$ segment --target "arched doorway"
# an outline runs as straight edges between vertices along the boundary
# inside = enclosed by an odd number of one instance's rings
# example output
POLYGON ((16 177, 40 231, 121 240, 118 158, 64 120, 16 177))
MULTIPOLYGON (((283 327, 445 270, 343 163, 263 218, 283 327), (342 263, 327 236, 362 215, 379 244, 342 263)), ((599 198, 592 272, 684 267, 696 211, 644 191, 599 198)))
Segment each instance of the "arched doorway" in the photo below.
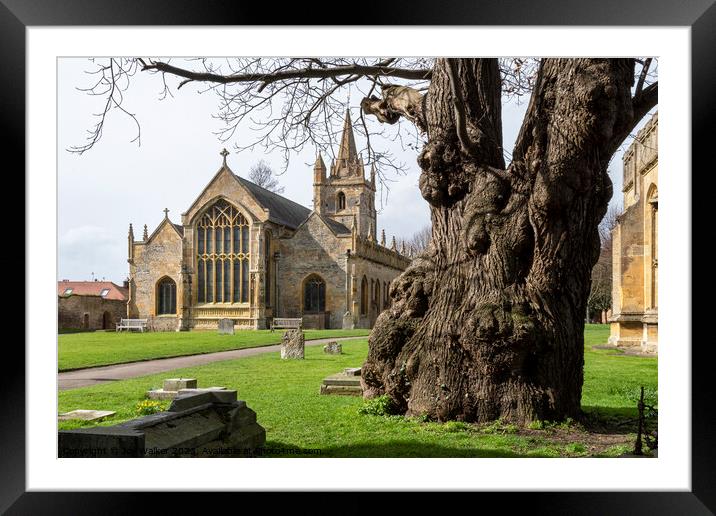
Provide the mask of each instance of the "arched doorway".
POLYGON ((112 327, 113 322, 112 317, 109 311, 105 311, 103 314, 102 319, 102 325, 103 329, 111 329, 112 327))

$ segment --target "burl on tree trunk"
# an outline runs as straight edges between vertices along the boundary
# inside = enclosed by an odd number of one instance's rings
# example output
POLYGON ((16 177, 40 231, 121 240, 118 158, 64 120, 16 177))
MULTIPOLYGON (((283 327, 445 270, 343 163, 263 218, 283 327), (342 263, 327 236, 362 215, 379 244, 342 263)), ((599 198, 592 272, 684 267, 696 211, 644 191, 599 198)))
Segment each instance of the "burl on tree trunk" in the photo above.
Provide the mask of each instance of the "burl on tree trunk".
POLYGON ((613 192, 607 172, 608 161, 632 128, 656 102, 656 91, 647 92, 654 98, 632 98, 634 59, 544 59, 541 63, 531 100, 508 168, 504 166, 501 127, 501 82, 497 59, 441 59, 436 62, 428 94, 406 109, 406 93, 400 91, 400 105, 391 113, 391 91, 383 91, 384 99, 364 99, 363 109, 393 124, 396 113, 416 120, 429 139, 419 158, 421 193, 431 206, 432 244, 393 284, 390 291, 392 306, 380 315, 369 338, 369 355, 361 371, 365 397, 388 394, 397 412, 440 420, 490 421, 500 418, 521 423, 537 419, 554 420, 579 417, 583 374, 583 323, 591 271, 599 252, 598 227, 613 192))

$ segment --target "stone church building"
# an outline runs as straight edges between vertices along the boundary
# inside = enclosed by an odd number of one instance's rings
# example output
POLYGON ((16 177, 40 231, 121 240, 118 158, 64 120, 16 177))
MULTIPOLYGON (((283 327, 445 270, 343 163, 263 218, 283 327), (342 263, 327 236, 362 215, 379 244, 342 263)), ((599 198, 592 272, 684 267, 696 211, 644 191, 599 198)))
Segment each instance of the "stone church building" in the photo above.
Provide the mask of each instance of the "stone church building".
POLYGON ((150 330, 165 331, 217 328, 218 320, 224 318, 234 319, 236 328, 266 329, 273 317, 302 318, 305 328, 371 328, 379 314, 390 302, 388 291, 390 284, 408 265, 410 260, 396 249, 395 240, 387 248, 384 233, 379 241, 376 235, 375 169, 367 179, 364 163, 357 153, 350 116, 347 112, 338 155, 328 170, 319 152, 313 170, 313 210, 263 188, 233 173, 226 161, 228 153, 224 149, 222 166, 177 223, 171 222, 166 209, 164 219, 150 235, 145 225, 143 238, 136 241, 130 224, 128 240, 129 284, 128 318, 147 318, 150 330))
POLYGON ((658 112, 638 133, 635 140, 624 154, 623 200, 624 211, 613 231, 612 263, 613 267, 611 330, 610 343, 619 346, 639 347, 646 352, 656 352, 658 348, 658 112))

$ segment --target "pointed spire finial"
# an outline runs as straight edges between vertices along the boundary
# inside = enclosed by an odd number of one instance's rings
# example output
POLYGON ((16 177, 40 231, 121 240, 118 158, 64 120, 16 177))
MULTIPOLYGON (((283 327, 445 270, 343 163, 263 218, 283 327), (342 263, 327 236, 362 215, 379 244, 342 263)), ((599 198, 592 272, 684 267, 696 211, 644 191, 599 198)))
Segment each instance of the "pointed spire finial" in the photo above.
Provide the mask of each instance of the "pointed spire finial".
POLYGON ((402 241, 401 243, 401 247, 400 254, 405 255, 406 252, 405 241, 402 241))
POLYGON ((133 232, 133 227, 131 222, 129 225, 129 235, 132 239, 134 237, 133 232))
POLYGON ((226 148, 222 148, 224 149, 220 152, 220 154, 223 158, 223 166, 227 166, 227 157, 229 154, 229 153, 226 148))
POLYGON ((385 231, 386 230, 382 229, 381 234, 381 242, 380 242, 382 246, 385 246, 386 242, 386 238, 385 231))
POLYGON ((148 240, 148 231, 146 223, 144 226, 143 236, 143 240, 146 241, 148 240))
POLYGON ((391 248, 393 251, 397 251, 397 246, 395 236, 392 236, 392 239, 391 248))

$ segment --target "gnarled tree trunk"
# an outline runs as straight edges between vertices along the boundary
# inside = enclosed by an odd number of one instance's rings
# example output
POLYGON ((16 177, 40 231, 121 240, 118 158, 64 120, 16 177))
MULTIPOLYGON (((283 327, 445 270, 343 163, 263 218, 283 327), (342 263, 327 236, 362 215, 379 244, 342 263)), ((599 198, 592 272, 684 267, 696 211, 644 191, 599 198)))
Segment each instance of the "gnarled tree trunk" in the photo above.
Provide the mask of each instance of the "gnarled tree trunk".
POLYGON ((428 141, 419 158, 421 195, 430 203, 433 229, 431 246, 394 282, 390 292, 393 304, 380 315, 369 339, 369 353, 361 376, 366 398, 387 393, 398 411, 411 415, 425 415, 438 420, 488 421, 500 418, 523 423, 535 419, 553 420, 579 416, 583 374, 583 328, 591 271, 599 253, 598 226, 613 192, 606 166, 618 146, 650 106, 637 105, 630 95, 634 76, 634 59, 543 59, 532 98, 508 168, 503 164, 500 76, 496 59, 437 60, 428 92, 417 112, 427 132, 428 141))

